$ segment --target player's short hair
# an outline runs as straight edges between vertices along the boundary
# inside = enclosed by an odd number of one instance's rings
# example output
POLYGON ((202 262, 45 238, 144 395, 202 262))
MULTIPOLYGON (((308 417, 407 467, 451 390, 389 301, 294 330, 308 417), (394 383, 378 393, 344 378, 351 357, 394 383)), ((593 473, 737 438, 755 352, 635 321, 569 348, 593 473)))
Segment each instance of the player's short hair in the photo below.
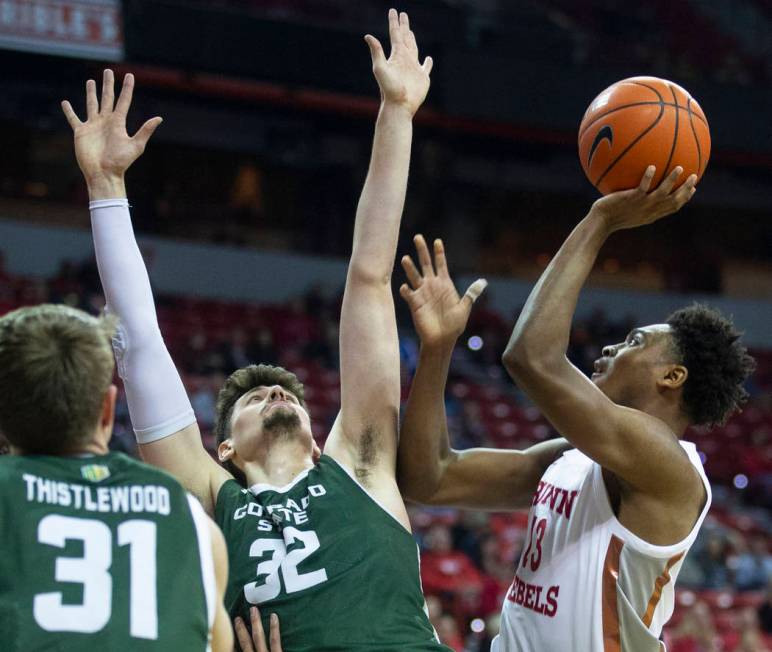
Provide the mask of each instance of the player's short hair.
POLYGON ((677 359, 688 369, 688 376, 684 386, 683 397, 684 409, 693 424, 713 426, 722 424, 746 402, 748 395, 743 385, 746 379, 755 370, 755 362, 740 341, 741 333, 736 330, 731 320, 707 305, 696 303, 673 313, 666 319, 672 330, 673 341, 677 359))
POLYGON ((46 304, 14 310, 0 318, 0 430, 7 441, 27 454, 67 454, 91 437, 100 417, 104 398, 113 379, 114 365, 111 338, 115 330, 116 320, 111 317, 94 317, 80 310, 62 305, 46 304))
MULTIPOLYGON (((260 364, 252 364, 234 371, 228 378, 218 394, 214 430, 218 445, 230 436, 230 423, 234 406, 240 397, 255 387, 279 385, 294 395, 302 406, 305 407, 304 392, 304 387, 295 374, 279 366, 260 364)), ((240 478, 242 474, 235 465, 228 461, 224 465, 236 478, 240 478)))

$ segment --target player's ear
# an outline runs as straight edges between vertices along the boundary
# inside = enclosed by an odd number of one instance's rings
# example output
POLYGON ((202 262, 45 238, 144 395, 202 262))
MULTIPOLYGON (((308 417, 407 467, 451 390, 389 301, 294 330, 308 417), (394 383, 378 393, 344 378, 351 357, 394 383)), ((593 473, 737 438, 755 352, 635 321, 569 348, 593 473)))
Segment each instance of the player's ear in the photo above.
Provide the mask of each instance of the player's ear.
POLYGON ((218 458, 221 463, 223 463, 231 459, 235 453, 232 443, 232 441, 229 437, 218 445, 218 458))
POLYGON ((315 465, 318 463, 322 454, 321 450, 315 441, 314 441, 313 445, 312 454, 312 459, 315 465))
POLYGON ((663 389, 675 389, 682 388, 688 377, 688 371, 686 367, 682 365, 673 365, 667 368, 665 375, 658 381, 658 386, 663 389))
POLYGON ((113 428, 114 422, 115 408, 117 397, 117 385, 111 384, 104 396, 103 401, 99 424, 100 428, 111 433, 113 428))

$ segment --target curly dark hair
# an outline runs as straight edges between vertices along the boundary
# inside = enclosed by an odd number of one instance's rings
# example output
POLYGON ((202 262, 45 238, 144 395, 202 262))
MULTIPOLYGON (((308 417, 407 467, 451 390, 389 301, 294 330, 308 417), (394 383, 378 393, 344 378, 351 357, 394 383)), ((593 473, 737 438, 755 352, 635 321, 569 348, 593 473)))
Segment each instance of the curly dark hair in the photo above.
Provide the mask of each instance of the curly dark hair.
POLYGON ((741 333, 736 330, 731 320, 707 305, 695 303, 691 306, 675 311, 666 319, 671 328, 677 357, 688 370, 688 376, 684 386, 683 399, 684 409, 694 425, 721 425, 744 404, 748 396, 743 386, 745 381, 757 365, 740 341, 741 333))
MULTIPOLYGON (((240 397, 255 387, 279 385, 294 395, 303 407, 306 407, 304 396, 304 386, 295 374, 281 367, 262 364, 252 364, 235 371, 230 375, 219 392, 216 404, 216 418, 214 426, 214 431, 218 445, 230 436, 230 422, 234 406, 240 397)), ((245 480, 243 474, 232 462, 228 461, 223 465, 244 486, 245 480)))

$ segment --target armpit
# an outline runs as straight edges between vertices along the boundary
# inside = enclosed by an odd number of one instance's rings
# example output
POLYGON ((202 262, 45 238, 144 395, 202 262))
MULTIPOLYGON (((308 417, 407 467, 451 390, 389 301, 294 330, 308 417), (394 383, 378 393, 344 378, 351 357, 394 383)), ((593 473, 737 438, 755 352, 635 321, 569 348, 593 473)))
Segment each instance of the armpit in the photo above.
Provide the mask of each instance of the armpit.
POLYGON ((380 443, 382 438, 382 433, 370 424, 364 427, 360 436, 357 448, 357 456, 354 470, 357 480, 361 483, 367 485, 372 468, 377 463, 380 443))

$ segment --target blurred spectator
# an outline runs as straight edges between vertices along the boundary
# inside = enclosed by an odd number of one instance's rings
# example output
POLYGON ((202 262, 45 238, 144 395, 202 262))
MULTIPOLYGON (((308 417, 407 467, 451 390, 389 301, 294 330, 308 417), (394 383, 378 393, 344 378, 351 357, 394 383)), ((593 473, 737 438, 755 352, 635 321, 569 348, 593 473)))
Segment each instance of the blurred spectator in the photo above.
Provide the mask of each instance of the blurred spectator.
POLYGON ((440 617, 439 626, 437 629, 440 640, 446 645, 451 648, 456 652, 463 652, 464 648, 463 640, 459 631, 456 619, 451 614, 444 614, 440 617))
POLYGON ((724 635, 723 642, 726 650, 730 652, 769 652, 770 648, 760 627, 757 611, 751 607, 746 607, 740 611, 736 619, 737 629, 724 635))
POLYGON ((724 537, 718 534, 712 534, 708 540, 703 550, 698 553, 698 562, 702 570, 703 576, 703 587, 715 589, 726 587, 729 583, 729 570, 726 563, 728 547, 727 542, 724 537))
POLYGON ((668 646, 669 652, 723 652, 722 642, 717 632, 710 608, 704 601, 697 601, 687 612, 679 626, 672 633, 672 646, 668 646))
POLYGON ((766 589, 765 598, 759 609, 759 619, 762 630, 768 635, 772 635, 772 578, 769 579, 766 589))
POLYGON ((745 536, 738 532, 732 538, 735 554, 727 558, 727 565, 733 572, 733 582, 737 589, 741 591, 759 590, 765 587, 769 578, 772 577, 772 558, 768 551, 766 538, 758 535, 751 538, 750 547, 745 536))
POLYGON ((464 602, 467 603, 469 595, 478 596, 482 588, 482 582, 480 574, 469 557, 462 552, 453 549, 450 530, 447 525, 437 523, 431 527, 425 539, 426 548, 422 557, 421 574, 424 590, 428 593, 452 595, 464 593, 464 602))

